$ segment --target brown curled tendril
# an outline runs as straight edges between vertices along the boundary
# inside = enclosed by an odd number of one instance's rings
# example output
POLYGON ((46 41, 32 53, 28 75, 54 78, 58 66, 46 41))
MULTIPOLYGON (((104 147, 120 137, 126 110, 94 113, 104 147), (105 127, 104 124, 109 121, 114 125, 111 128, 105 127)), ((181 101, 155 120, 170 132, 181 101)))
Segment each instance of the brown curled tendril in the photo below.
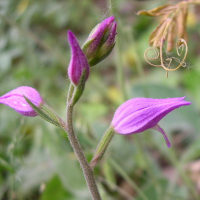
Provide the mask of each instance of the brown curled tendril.
POLYGON ((185 52, 182 61, 179 61, 181 60, 175 57, 171 57, 164 60, 169 61, 167 68, 163 63, 162 48, 163 44, 161 41, 160 46, 160 51, 155 47, 151 47, 147 49, 144 53, 144 57, 147 63, 153 66, 157 67, 161 67, 166 70, 166 77, 168 77, 168 71, 174 71, 180 68, 181 66, 184 67, 186 66, 186 63, 183 61, 185 61, 188 50, 187 44, 185 40, 182 38, 181 38, 177 40, 176 45, 176 51, 178 56, 180 57, 183 53, 183 52, 185 48, 185 52), (170 66, 173 59, 180 64, 175 68, 173 69, 170 69, 170 66), (149 60, 155 60, 159 59, 160 57, 160 65, 156 65, 151 63, 149 60), (147 56, 147 52, 150 50, 154 52, 152 53, 154 53, 152 57, 147 56), (182 43, 181 44, 181 45, 178 44, 182 43))

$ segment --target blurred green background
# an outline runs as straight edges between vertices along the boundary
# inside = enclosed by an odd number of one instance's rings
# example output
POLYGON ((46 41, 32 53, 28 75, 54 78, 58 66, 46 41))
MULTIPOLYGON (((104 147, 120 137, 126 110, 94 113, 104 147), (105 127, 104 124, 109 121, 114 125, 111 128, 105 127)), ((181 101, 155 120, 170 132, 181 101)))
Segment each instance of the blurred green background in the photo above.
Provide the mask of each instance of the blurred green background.
MULTIPOLYGON (((148 42, 149 35, 158 24, 160 19, 136 15, 137 11, 144 9, 148 10, 164 4, 169 1, 151 1, 115 0, 112 7, 110 1, 101 0, 0 0, 0 96, 15 88, 24 85, 30 86, 38 90, 45 101, 64 119, 67 93, 69 82, 67 75, 67 69, 70 58, 70 51, 66 35, 68 29, 74 32, 80 44, 84 43, 93 27, 114 12, 117 23, 117 40, 119 47, 119 52, 115 47, 109 57, 91 69, 83 96, 75 108, 74 125, 77 136, 89 162, 92 157, 95 149, 105 130, 109 127, 114 111, 125 100, 119 86, 119 75, 116 67, 121 61, 124 71, 125 91, 129 98, 140 97, 164 98, 171 97, 186 96, 186 100, 193 102, 190 106, 177 109, 165 117, 159 123, 169 136, 172 148, 168 149, 162 136, 157 132, 149 130, 141 134, 137 134, 126 137, 120 135, 116 135, 110 145, 102 161, 94 171, 100 192, 103 200, 179 200, 187 200, 200 199, 200 118, 199 114, 200 106, 200 95, 199 91, 200 79, 200 32, 198 7, 190 6, 187 23, 188 43, 189 50, 186 61, 186 67, 169 73, 169 79, 165 78, 165 71, 160 68, 156 68, 146 63, 143 56, 145 50, 149 47, 148 42)), ((87 188, 78 162, 70 146, 66 134, 58 128, 44 121, 40 117, 28 118, 20 115, 4 105, 0 105, 0 200, 92 200, 87 188)))

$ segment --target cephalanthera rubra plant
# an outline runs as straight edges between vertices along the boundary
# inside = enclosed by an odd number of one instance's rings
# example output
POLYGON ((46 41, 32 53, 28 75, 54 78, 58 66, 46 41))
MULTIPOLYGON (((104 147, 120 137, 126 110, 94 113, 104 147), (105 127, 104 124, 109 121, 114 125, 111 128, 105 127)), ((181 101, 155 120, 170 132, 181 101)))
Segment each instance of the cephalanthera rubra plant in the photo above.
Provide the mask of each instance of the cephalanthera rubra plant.
MULTIPOLYGON (((73 128, 73 111, 74 107, 82 95, 90 73, 90 68, 100 62, 107 57, 115 46, 116 24, 114 17, 110 16, 95 27, 90 34, 81 48, 73 33, 69 30, 67 34, 69 45, 71 49, 71 57, 68 68, 68 75, 70 82, 70 86, 68 91, 66 111, 66 121, 62 120, 55 112, 55 111, 46 104, 38 92, 33 88, 26 86, 19 87, 0 97, 0 104, 4 104, 10 107, 22 115, 32 117, 39 115, 40 116, 47 121, 63 129, 66 133, 69 139, 71 145, 76 155, 82 169, 85 179, 93 200, 101 200, 101 198, 93 174, 93 170, 103 156, 111 140, 115 134, 119 134, 124 135, 140 133, 148 129, 154 129, 158 131, 163 135, 168 147, 170 147, 170 143, 163 129, 157 124, 161 119, 170 112, 179 107, 190 105, 190 102, 184 101, 184 97, 160 99, 138 98, 130 99, 119 106, 115 113, 111 122, 110 126, 103 136, 97 147, 93 157, 90 163, 88 163, 77 138, 73 128)), ((161 23, 152 33, 149 40, 150 45, 153 45, 154 51, 158 52, 157 48, 163 49, 162 48, 168 33, 168 52, 172 49, 175 35, 174 32, 174 22, 175 16, 172 12, 176 13, 178 17, 178 12, 182 13, 181 16, 185 17, 186 13, 185 4, 178 3, 179 7, 171 5, 166 5, 150 11, 142 11, 137 14, 143 14, 151 16, 157 16, 164 15, 165 17, 161 23), (169 14, 173 14, 170 19, 169 14)), ((187 50, 187 46, 185 37, 184 24, 182 24, 182 32, 177 34, 183 38, 178 40, 179 41, 177 45, 184 44, 187 50)), ((161 65, 167 72, 171 70, 163 64, 162 56, 160 54, 161 65)), ((186 55, 185 54, 183 61, 179 62, 182 66, 186 55)))
POLYGON ((61 128, 66 132, 69 139, 71 145, 77 157, 81 167, 83 171, 84 176, 89 189, 93 200, 99 200, 101 199, 94 177, 92 169, 89 164, 83 152, 75 133, 73 129, 73 122, 72 118, 74 105, 78 102, 84 90, 86 82, 89 77, 89 67, 93 66, 108 56, 114 47, 115 43, 116 27, 116 23, 113 16, 106 19, 99 24, 94 28, 86 41, 81 48, 76 38, 73 33, 69 30, 67 33, 68 42, 71 49, 71 57, 68 68, 68 76, 70 81, 70 85, 67 98, 66 115, 66 122, 59 117, 44 101, 38 92, 34 89, 30 87, 26 86, 22 86, 15 89, 0 97, 0 103, 8 106, 16 111, 20 114, 25 116, 32 117, 39 115, 40 116, 47 121, 61 128))

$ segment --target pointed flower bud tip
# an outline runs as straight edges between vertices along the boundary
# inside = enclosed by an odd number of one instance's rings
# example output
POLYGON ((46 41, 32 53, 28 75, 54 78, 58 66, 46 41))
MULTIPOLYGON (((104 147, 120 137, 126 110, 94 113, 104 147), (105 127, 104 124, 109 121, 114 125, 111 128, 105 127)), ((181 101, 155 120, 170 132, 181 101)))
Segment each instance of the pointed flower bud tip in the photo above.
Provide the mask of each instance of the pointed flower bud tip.
POLYGON ((115 18, 112 16, 109 17, 105 19, 105 20, 100 23, 104 30, 106 31, 110 31, 111 27, 112 28, 114 21, 115 18))
POLYGON ((130 134, 139 133, 151 128, 152 128, 158 131, 163 135, 168 147, 170 147, 170 144, 164 131, 158 126, 158 122, 166 115, 173 110, 182 106, 185 106, 190 105, 190 102, 184 101, 185 97, 181 97, 179 98, 156 99, 146 98, 137 98, 131 99, 125 102, 117 109, 115 113, 112 121, 111 124, 115 132, 121 134, 125 135, 130 134))
MULTIPOLYGON (((95 41, 97 44, 97 42, 99 43, 101 39, 101 37, 104 31, 105 32, 110 31, 110 30, 112 26, 114 21, 114 17, 112 16, 111 16, 107 18, 103 21, 95 26, 89 35, 89 36, 87 40, 87 41, 91 39, 97 40, 95 41), (98 37, 98 41, 97 39, 98 37)), ((92 42, 94 43, 94 41, 92 42)))
POLYGON ((33 88, 26 86, 23 86, 16 88, 0 97, 0 104, 3 104, 8 106, 13 109, 20 114, 25 116, 29 116, 32 117, 37 116, 37 114, 26 101, 23 96, 23 95, 31 101, 35 106, 39 107, 43 102, 43 100, 38 92, 33 88))
POLYGON ((83 70, 85 67, 85 72, 86 80, 88 79, 89 73, 89 65, 87 59, 84 54, 79 45, 76 39, 76 38, 73 33, 69 30, 67 33, 69 43, 71 50, 71 58, 68 69, 68 74, 69 78, 74 85, 77 85, 81 76, 83 70))
POLYGON ((114 42, 116 33, 116 22, 114 22, 114 17, 112 16, 110 16, 100 23, 93 29, 88 38, 82 47, 83 51, 85 54, 89 62, 90 66, 92 66, 96 64, 106 57, 107 56, 108 56, 111 51, 113 47, 114 42))

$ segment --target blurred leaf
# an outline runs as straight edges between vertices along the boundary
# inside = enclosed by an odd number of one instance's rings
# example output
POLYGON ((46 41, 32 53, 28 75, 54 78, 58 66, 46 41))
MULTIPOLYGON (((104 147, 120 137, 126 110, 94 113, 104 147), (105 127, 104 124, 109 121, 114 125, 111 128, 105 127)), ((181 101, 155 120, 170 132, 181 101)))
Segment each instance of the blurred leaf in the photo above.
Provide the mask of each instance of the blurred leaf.
MULTIPOLYGON (((163 129, 167 132, 169 132, 174 129, 179 128, 187 130, 192 134, 195 135, 197 134, 199 129, 200 129, 199 119, 199 115, 196 109, 192 99, 191 99, 187 97, 185 100, 188 101, 192 102, 191 105, 179 108, 170 113, 162 119, 159 123, 163 129)), ((180 97, 185 96, 185 95, 181 90, 163 85, 159 85, 153 84, 148 83, 147 89, 148 89, 149 98, 164 98, 169 97, 167 98, 180 97)), ((132 92, 133 96, 142 97, 144 97, 144 89, 143 85, 136 85, 132 87, 132 92)))
POLYGON ((18 5, 17 8, 17 12, 21 13, 20 14, 24 12, 26 9, 28 5, 29 1, 30 0, 21 0, 18 5))
POLYGON ((2 37, 0 40, 0 50, 5 48, 7 43, 7 38, 6 37, 2 37))
POLYGON ((13 167, 6 161, 2 158, 0 156, 0 167, 2 167, 12 173, 14 172, 13 167))
POLYGON ((100 103, 91 103, 91 102, 87 104, 83 103, 82 104, 81 106, 80 104, 80 109, 83 114, 88 121, 93 120, 105 115, 107 110, 107 107, 104 105, 100 103))
POLYGON ((83 176, 82 170, 80 166, 74 153, 73 153, 68 140, 64 140, 64 138, 57 132, 56 134, 51 132, 47 129, 43 132, 49 132, 48 136, 47 134, 44 135, 46 145, 49 153, 54 164, 55 170, 61 180, 64 187, 71 192, 72 192, 77 195, 77 198, 82 196, 83 199, 88 197, 89 196, 90 196, 86 183, 83 176))
MULTIPOLYGON (((160 198, 157 194, 156 188, 154 184, 150 184, 145 186, 142 188, 142 190, 146 196, 147 196, 149 200, 160 200, 160 198)), ((159 191, 163 194, 160 196, 167 196, 164 193, 168 183, 166 179, 161 179, 157 181, 157 185, 158 183, 162 191, 159 191)), ((144 200, 140 197, 138 197, 137 200, 144 200)))
POLYGON ((66 199, 70 200, 71 195, 64 189, 60 180, 58 177, 59 176, 54 176, 47 184, 45 187, 45 189, 40 198, 40 200, 66 200, 66 199))
POLYGON ((8 69, 11 65, 11 58, 9 54, 5 53, 1 53, 0 56, 0 67, 1 71, 4 71, 8 69))
POLYGON ((196 139, 198 140, 194 140, 190 145, 184 152, 181 158, 181 161, 185 162, 183 163, 188 163, 188 162, 198 158, 200 157, 200 139, 196 139))
MULTIPOLYGON (((183 189, 185 189, 185 186, 181 187, 174 187, 172 191, 170 193, 166 193, 167 191, 166 189, 168 185, 168 181, 165 179, 158 179, 157 182, 158 185, 159 183, 160 192, 159 190, 160 194, 161 195, 157 195, 156 186, 151 182, 147 183, 143 188, 142 186, 142 191, 145 193, 149 200, 159 200, 164 197, 175 200, 184 200, 182 199, 186 200, 188 196, 187 192, 183 189)), ((140 197, 138 197, 137 200, 144 200, 140 197)))
POLYGON ((33 152, 25 159, 24 160, 25 166, 20 168, 18 172, 16 173, 16 177, 18 177, 17 181, 16 179, 17 186, 16 186, 18 191, 23 195, 25 195, 31 191, 33 189, 31 188, 39 187, 40 184, 44 182, 49 180, 55 173, 54 163, 52 161, 47 153, 48 152, 43 151, 39 150, 41 151, 36 152, 38 151, 33 152))
POLYGON ((108 87, 106 93, 106 95, 110 101, 114 104, 119 105, 122 101, 123 100, 119 97, 120 91, 115 87, 108 87))
POLYGON ((128 173, 132 173, 135 166, 136 164, 137 166, 137 160, 135 160, 136 152, 137 151, 136 147, 131 139, 129 139, 121 135, 116 134, 112 140, 110 144, 106 153, 108 157, 110 156, 114 159, 115 159, 118 164, 124 167, 122 168, 128 173), (128 157, 127 159, 127 155, 129 155, 128 157), (123 152, 122 150, 123 148, 123 152))
POLYGON ((1 175, 0 177, 0 199, 3 199, 3 196, 7 189, 8 189, 7 182, 6 183, 4 179, 1 175))
POLYGON ((107 184, 110 188, 111 189, 113 189, 113 183, 114 183, 116 182, 114 174, 114 172, 111 167, 108 161, 106 160, 103 164, 103 169, 104 175, 107 181, 108 181, 107 184))
POLYGON ((194 27, 196 25, 197 21, 197 17, 194 12, 193 12, 189 10, 188 11, 188 15, 186 23, 187 27, 194 27))

